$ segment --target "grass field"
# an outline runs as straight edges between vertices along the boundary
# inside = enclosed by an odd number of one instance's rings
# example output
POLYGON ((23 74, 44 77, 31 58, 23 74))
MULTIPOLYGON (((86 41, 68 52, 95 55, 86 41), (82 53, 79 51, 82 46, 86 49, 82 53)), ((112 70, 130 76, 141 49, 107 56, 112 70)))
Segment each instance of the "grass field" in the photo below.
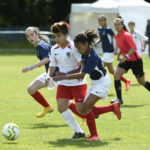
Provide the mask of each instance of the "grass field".
MULTIPOLYGON (((26 66, 30 65, 37 62, 36 56, 31 53, 25 52, 20 54, 12 51, 11 53, 2 51, 4 52, 0 52, 0 130, 2 130, 2 127, 7 123, 11 122, 15 123, 19 126, 21 131, 20 136, 17 140, 13 141, 7 141, 0 133, 0 150, 92 150, 139 150, 150 150, 150 93, 141 86, 138 85, 131 71, 124 77, 130 78, 132 82, 129 92, 126 94, 124 86, 122 83, 123 91, 123 97, 125 104, 121 107, 122 113, 122 120, 118 121, 112 113, 108 113, 99 117, 96 121, 99 135, 101 137, 101 141, 89 142, 83 139, 81 140, 68 140, 68 138, 72 136, 73 132, 66 124, 57 110, 55 97, 56 89, 50 91, 46 89, 40 90, 50 103, 54 106, 55 110, 54 112, 45 116, 44 118, 38 119, 34 116, 43 108, 33 100, 28 94, 26 90, 27 86, 32 80, 43 72, 44 72, 44 67, 39 69, 34 70, 25 74, 22 74, 21 69, 26 66)), ((146 73, 146 79, 150 81, 150 61, 147 56, 143 56, 144 64, 144 69, 146 73)), ((111 75, 112 84, 108 100, 104 101, 99 101, 96 105, 104 105, 108 104, 111 99, 115 98, 115 92, 113 84, 113 79, 111 75)), ((89 134, 88 129, 86 125, 81 125, 82 128, 85 132, 88 137, 89 134)), ((76 117, 77 121, 80 123, 81 119, 76 117)), ((115 67, 118 62, 115 61, 115 67)))

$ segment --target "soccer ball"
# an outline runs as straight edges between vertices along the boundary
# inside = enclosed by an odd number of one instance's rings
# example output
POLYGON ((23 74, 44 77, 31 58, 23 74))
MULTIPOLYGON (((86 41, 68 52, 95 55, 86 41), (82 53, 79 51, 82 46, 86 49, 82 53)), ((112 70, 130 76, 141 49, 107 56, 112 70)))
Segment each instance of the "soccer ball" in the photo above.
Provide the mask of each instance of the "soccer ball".
POLYGON ((10 123, 6 124, 3 128, 2 133, 4 137, 8 140, 14 140, 18 138, 19 134, 20 133, 19 128, 16 124, 12 123, 10 123))

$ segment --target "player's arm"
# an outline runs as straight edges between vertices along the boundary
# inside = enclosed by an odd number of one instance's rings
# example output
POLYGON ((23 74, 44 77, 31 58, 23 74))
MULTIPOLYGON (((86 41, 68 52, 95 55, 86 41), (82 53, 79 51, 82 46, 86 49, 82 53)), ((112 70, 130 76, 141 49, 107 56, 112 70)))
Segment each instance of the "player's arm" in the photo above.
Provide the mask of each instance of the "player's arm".
POLYGON ((22 71, 24 74, 26 72, 34 69, 42 66, 48 63, 49 62, 49 58, 47 57, 44 58, 40 61, 37 63, 27 67, 23 68, 22 71))
POLYGON ((101 40, 101 39, 99 35, 98 41, 97 39, 94 43, 94 47, 95 46, 102 41, 101 40))

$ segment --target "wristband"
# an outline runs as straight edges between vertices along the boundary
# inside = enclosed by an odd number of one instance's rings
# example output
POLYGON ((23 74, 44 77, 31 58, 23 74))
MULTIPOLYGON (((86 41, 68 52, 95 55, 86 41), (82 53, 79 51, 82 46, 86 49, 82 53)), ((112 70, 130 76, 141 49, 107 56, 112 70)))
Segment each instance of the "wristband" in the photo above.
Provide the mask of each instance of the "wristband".
POLYGON ((31 69, 29 70, 33 70, 34 69, 33 66, 28 67, 31 69))
POLYGON ((65 75, 68 75, 68 72, 66 72, 65 75))

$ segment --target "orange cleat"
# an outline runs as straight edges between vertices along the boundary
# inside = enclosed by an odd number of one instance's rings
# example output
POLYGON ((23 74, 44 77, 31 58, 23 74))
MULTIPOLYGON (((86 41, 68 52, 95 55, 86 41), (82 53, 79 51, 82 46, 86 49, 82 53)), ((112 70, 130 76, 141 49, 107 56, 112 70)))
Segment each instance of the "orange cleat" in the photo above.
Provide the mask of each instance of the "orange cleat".
POLYGON ((126 92, 128 92, 130 84, 131 84, 131 80, 127 80, 127 82, 125 82, 126 92))
POLYGON ((114 110, 113 111, 116 116, 117 116, 118 120, 122 119, 121 118, 121 114, 119 104, 120 103, 116 102, 114 104, 113 102, 114 108, 114 110))
POLYGON ((91 136, 85 140, 89 141, 99 141, 100 140, 99 136, 95 135, 93 136, 91 136))

